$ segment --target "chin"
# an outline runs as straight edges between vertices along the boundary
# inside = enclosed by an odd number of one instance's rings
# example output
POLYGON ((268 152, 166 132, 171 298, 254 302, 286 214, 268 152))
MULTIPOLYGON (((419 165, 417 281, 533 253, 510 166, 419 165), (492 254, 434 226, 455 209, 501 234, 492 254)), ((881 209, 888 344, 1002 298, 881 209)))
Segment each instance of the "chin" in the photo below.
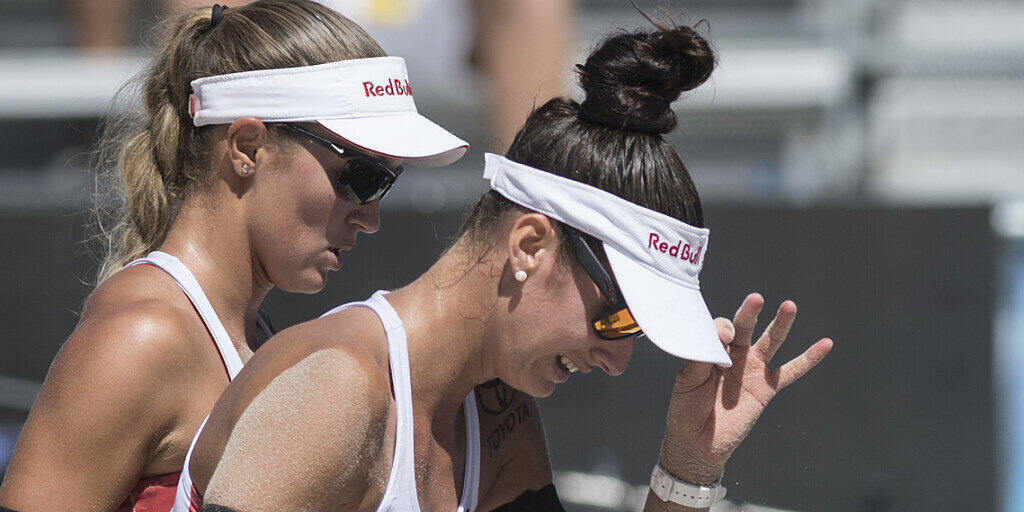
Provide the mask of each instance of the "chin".
POLYGON ((276 286, 283 291, 291 293, 315 294, 323 290, 327 283, 327 279, 326 272, 321 273, 315 269, 308 269, 287 283, 275 283, 276 286))
POLYGON ((550 396, 553 392, 555 388, 555 383, 542 377, 538 377, 527 382, 513 382, 509 380, 501 379, 507 384, 519 391, 526 393, 535 398, 544 398, 550 396))
POLYGON ((539 385, 537 391, 531 390, 525 392, 536 398, 545 398, 551 395, 555 388, 555 383, 547 381, 540 386, 539 385))

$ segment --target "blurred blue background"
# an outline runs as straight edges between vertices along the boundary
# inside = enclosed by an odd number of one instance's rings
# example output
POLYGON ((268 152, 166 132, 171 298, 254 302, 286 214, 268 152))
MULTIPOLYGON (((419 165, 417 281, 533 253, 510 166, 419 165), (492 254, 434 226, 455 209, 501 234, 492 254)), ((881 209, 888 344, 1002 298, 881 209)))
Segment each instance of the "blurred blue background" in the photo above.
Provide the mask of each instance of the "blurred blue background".
MULTIPOLYGON (((721 65, 708 83, 676 103, 680 126, 667 137, 682 155, 698 186, 713 235, 703 285, 714 314, 728 317, 748 291, 764 292, 771 306, 792 297, 802 310, 783 357, 823 335, 836 338, 836 350, 824 364, 776 400, 726 468, 731 501, 715 510, 865 512, 981 510, 1024 511, 1024 279, 1024 29, 1024 2, 1007 0, 668 0, 638 3, 656 14, 659 5, 681 21, 708 20, 721 65)), ((127 9, 123 48, 90 48, 81 37, 85 18, 75 0, 0 0, 0 362, 0 468, 5 467, 16 436, 53 356, 74 325, 96 263, 81 242, 89 204, 88 154, 97 137, 97 126, 118 88, 146 63, 146 38, 165 7, 160 1, 110 2, 110 9, 127 9)), ((325 291, 315 296, 271 295, 267 305, 279 327, 314 317, 333 305, 407 282, 426 268, 454 232, 463 208, 486 188, 480 176, 483 151, 500 151, 508 141, 493 121, 485 72, 466 63, 475 28, 465 0, 337 0, 328 2, 364 25, 390 53, 407 57, 420 111, 473 144, 469 155, 450 167, 407 171, 383 206, 381 234, 363 240, 325 291)), ((624 377, 576 376, 541 403, 561 495, 572 512, 637 509, 657 449, 676 363, 641 345, 624 377)), ((565 28, 575 63, 604 35, 645 25, 626 0, 577 0, 565 28)), ((546 78, 577 95, 569 75, 546 78)), ((112 108, 133 108, 130 96, 112 108)))

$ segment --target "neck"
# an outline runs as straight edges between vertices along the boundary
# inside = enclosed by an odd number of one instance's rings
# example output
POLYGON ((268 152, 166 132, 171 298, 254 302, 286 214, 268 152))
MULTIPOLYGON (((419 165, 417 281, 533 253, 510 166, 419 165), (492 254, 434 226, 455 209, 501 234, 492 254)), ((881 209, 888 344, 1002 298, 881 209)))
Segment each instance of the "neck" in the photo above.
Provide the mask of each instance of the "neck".
POLYGON ((159 250, 172 254, 181 260, 195 276, 243 359, 247 360, 259 341, 255 339, 258 307, 272 286, 265 272, 253 253, 245 227, 234 213, 226 208, 209 208, 195 201, 187 201, 182 207, 159 250))
POLYGON ((491 261, 472 258, 472 251, 459 245, 450 250, 430 269, 414 282, 388 295, 388 299, 403 320, 408 340, 413 394, 420 409, 429 411, 432 425, 449 429, 466 396, 477 386, 494 378, 492 357, 484 340, 489 339, 489 326, 498 296, 491 261))

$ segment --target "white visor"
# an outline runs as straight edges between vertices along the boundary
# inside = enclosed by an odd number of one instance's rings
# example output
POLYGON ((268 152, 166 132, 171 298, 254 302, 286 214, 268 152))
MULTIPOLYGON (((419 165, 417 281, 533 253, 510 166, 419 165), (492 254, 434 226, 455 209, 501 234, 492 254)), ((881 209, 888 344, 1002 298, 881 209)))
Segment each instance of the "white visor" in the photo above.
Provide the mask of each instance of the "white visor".
POLYGON ((200 78, 191 83, 193 90, 189 107, 195 125, 226 124, 243 117, 253 117, 265 122, 315 122, 359 148, 385 156, 405 159, 412 164, 422 166, 439 166, 454 162, 468 151, 469 144, 417 113, 404 59, 396 56, 348 60, 318 65, 290 68, 251 71, 200 78))
POLYGON ((698 276, 706 255, 709 230, 692 226, 661 213, 640 206, 600 189, 511 161, 501 156, 489 153, 485 157, 484 177, 490 180, 492 189, 511 201, 578 229, 601 240, 616 280, 632 315, 648 338, 661 349, 676 357, 731 366, 731 361, 717 334, 717 330, 699 289, 698 276))

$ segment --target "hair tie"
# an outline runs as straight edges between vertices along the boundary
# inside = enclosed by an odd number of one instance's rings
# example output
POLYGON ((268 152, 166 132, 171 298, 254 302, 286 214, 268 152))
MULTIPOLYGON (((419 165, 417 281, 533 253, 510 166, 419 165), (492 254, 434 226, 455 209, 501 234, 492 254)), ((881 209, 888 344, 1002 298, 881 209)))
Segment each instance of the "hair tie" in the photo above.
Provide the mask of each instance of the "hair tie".
POLYGON ((226 5, 214 4, 212 8, 211 23, 211 29, 215 27, 222 21, 223 17, 223 11, 229 8, 226 5))

